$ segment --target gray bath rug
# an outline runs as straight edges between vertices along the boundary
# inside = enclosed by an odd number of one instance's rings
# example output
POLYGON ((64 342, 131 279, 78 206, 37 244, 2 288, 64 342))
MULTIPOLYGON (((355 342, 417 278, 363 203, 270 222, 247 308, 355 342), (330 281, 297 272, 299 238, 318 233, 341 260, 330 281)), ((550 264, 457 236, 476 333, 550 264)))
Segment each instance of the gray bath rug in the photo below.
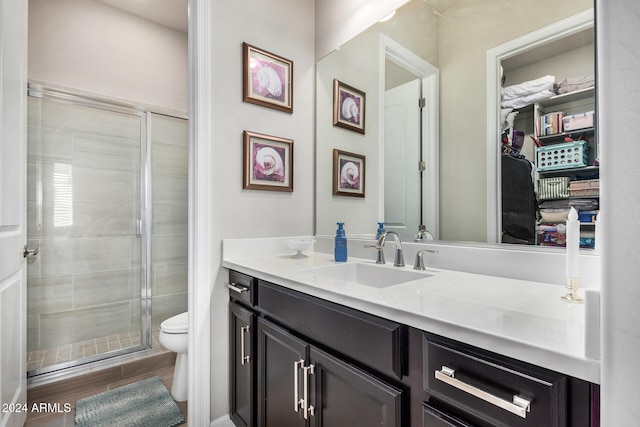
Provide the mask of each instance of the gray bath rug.
POLYGON ((75 422, 77 426, 86 427, 97 427, 101 426, 118 427, 172 427, 184 422, 184 418, 175 402, 159 377, 153 377, 79 400, 76 405, 75 422))

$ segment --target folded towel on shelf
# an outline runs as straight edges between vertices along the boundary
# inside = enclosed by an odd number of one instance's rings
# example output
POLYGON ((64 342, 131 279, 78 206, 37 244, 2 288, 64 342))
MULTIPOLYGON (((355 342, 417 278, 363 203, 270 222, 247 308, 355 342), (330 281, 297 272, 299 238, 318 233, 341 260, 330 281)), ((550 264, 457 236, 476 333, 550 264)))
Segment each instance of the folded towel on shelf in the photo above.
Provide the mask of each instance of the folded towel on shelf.
POLYGON ((542 91, 535 93, 507 100, 503 99, 502 104, 502 108, 522 108, 526 106, 534 103, 540 101, 550 98, 556 95, 555 91, 551 90, 542 90, 542 91))
POLYGON ((592 87, 595 85, 595 81, 594 76, 582 76, 578 77, 571 77, 561 80, 556 86, 556 92, 559 94, 569 93, 575 91, 592 87))
POLYGON ((528 81, 502 88, 501 92, 502 96, 502 108, 520 108, 529 104, 555 95, 555 77, 551 75, 547 75, 537 79, 528 81))

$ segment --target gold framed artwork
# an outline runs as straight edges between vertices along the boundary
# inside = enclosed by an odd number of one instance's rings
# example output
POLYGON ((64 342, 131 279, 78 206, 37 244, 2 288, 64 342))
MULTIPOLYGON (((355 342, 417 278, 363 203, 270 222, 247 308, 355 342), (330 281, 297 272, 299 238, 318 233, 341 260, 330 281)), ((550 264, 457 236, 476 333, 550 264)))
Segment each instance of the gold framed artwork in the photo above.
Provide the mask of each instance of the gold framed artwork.
POLYGON ((363 134, 365 133, 365 120, 366 94, 359 90, 334 78, 333 111, 333 125, 354 131, 363 134))
POLYGON ((243 42, 243 101, 286 112, 293 113, 293 61, 287 59, 243 42))
POLYGON ((365 184, 366 160, 365 156, 335 149, 333 151, 333 195, 337 195, 355 197, 365 197, 365 184))
POLYGON ((293 192, 293 140, 254 132, 244 131, 243 136, 244 149, 243 154, 243 189, 249 189, 288 192, 293 192))

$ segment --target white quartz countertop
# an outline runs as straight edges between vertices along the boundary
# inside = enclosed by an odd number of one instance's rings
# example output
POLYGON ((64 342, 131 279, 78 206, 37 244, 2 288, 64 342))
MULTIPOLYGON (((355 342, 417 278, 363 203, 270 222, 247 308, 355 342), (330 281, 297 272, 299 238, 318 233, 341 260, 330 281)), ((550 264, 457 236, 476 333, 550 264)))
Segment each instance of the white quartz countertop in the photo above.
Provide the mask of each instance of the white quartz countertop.
MULTIPOLYGON (((439 269, 427 269, 425 278, 380 288, 362 285, 329 277, 314 270, 320 267, 335 265, 332 254, 309 251, 297 259, 290 254, 235 256, 238 252, 223 255, 223 266, 282 286, 405 324, 410 326, 595 383, 600 383, 600 362, 585 357, 585 305, 564 302, 560 298, 564 293, 564 288, 557 285, 439 269)), ((349 258, 348 263, 361 263, 376 264, 371 259, 349 258)), ((398 269, 388 262, 383 268, 398 269)), ((413 272, 411 264, 403 268, 413 272)))

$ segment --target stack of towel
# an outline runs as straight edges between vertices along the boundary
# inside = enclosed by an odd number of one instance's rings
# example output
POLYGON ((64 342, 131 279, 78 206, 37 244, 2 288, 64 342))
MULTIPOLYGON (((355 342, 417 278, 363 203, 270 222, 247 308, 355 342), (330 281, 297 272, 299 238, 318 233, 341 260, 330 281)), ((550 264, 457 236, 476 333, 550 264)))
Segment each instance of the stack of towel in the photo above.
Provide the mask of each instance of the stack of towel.
POLYGON ((521 108, 533 103, 544 100, 556 95, 555 88, 555 76, 548 75, 537 79, 502 88, 502 108, 521 108))
POLYGON ((559 94, 567 93, 595 86, 595 80, 593 76, 570 77, 563 80, 556 84, 554 76, 546 75, 546 76, 533 80, 502 88, 502 108, 509 108, 516 109, 524 107, 530 104, 544 100, 559 94))
POLYGON ((569 93, 575 91, 592 87, 595 85, 595 81, 594 76, 582 76, 580 77, 573 77, 567 78, 563 80, 556 85, 556 92, 559 94, 569 93))

